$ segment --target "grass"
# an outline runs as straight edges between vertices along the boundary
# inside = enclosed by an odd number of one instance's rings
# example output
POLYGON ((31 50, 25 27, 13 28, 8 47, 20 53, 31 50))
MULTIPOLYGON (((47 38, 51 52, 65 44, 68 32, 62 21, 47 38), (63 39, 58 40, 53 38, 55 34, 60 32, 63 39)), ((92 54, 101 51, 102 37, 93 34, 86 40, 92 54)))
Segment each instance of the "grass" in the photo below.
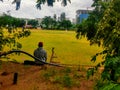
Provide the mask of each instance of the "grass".
POLYGON ((67 69, 69 68, 60 68, 56 70, 56 68, 54 68, 54 69, 50 67, 45 70, 42 70, 42 73, 40 77, 44 80, 42 81, 47 81, 47 83, 50 82, 50 83, 55 85, 56 86, 57 85, 61 87, 65 87, 69 88, 74 87, 80 87, 80 81, 79 80, 83 77, 79 77, 79 79, 76 75, 76 78, 74 73, 73 75, 73 71, 75 74, 76 72, 78 76, 80 76, 75 69, 74 67, 74 71, 72 68, 67 69), (70 72, 67 71, 71 70, 70 71, 70 72))
MULTIPOLYGON (((44 48, 47 52, 48 56, 48 60, 47 61, 49 62, 51 55, 52 51, 51 53, 52 46, 53 47, 55 48, 54 52, 55 50, 55 56, 57 56, 57 58, 54 58, 54 61, 59 62, 62 64, 75 64, 80 65, 78 64, 83 65, 96 65, 90 61, 91 57, 98 52, 102 51, 102 48, 95 46, 97 45, 91 46, 89 44, 89 40, 88 42, 85 38, 77 40, 75 36, 77 34, 73 31, 61 31, 53 30, 55 31, 49 30, 31 30, 31 36, 27 37, 29 38, 24 38, 19 41, 23 44, 21 45, 23 45, 22 50, 26 51, 31 54, 33 54, 34 49, 38 48, 37 47, 38 42, 40 41, 44 42, 44 48)), ((33 60, 33 58, 31 58, 26 55, 21 54, 20 56, 15 56, 17 55, 13 56, 12 54, 11 58, 14 59, 18 60, 16 61, 23 62, 25 60, 33 60)), ((98 61, 101 61, 101 57, 100 58, 99 56, 98 61)))

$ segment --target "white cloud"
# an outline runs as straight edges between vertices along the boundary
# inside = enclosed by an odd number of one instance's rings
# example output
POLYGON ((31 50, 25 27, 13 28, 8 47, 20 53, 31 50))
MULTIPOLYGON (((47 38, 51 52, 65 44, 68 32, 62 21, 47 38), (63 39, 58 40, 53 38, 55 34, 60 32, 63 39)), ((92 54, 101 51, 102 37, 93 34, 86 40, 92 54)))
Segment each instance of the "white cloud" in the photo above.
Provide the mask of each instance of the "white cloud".
POLYGON ((42 9, 41 10, 37 10, 35 6, 36 4, 36 0, 21 0, 21 6, 19 10, 17 12, 15 9, 15 4, 11 4, 11 2, 14 0, 4 0, 3 4, 1 1, 0 4, 0 12, 5 12, 9 10, 11 11, 11 15, 16 17, 29 18, 43 18, 45 16, 53 16, 53 14, 57 14, 58 17, 62 12, 66 12, 66 16, 70 18, 75 18, 76 10, 81 9, 87 9, 87 7, 90 7, 93 2, 93 0, 71 0, 71 5, 69 2, 68 5, 64 7, 62 5, 61 7, 61 2, 55 2, 53 7, 49 7, 46 5, 42 5, 42 9))

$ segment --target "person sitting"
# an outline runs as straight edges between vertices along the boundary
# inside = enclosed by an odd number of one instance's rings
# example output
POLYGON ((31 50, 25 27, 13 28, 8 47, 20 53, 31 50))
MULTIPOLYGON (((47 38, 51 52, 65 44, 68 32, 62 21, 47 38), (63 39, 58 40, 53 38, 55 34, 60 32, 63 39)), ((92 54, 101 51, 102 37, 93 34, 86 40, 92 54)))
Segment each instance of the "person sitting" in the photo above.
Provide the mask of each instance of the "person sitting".
POLYGON ((39 42, 38 44, 38 48, 34 50, 33 54, 35 58, 38 58, 34 60, 36 61, 25 60, 24 62, 24 65, 43 65, 45 64, 40 61, 46 62, 47 58, 47 53, 43 48, 43 42, 39 42))
POLYGON ((43 64, 40 61, 46 62, 47 59, 47 52, 43 49, 43 42, 40 42, 38 43, 38 48, 34 50, 34 56, 37 58, 38 58, 38 59, 35 59, 35 62, 36 64, 43 64), (39 60, 38 60, 39 59, 39 60))

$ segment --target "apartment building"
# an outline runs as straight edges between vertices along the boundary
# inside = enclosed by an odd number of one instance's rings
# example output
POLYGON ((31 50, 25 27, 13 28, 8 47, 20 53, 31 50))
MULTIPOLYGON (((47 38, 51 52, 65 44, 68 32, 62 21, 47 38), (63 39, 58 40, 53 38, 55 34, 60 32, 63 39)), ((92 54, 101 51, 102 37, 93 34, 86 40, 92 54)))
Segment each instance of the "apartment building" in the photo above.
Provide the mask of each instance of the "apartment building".
POLYGON ((84 9, 80 9, 76 11, 76 22, 77 24, 82 22, 84 20, 88 18, 89 14, 90 11, 92 11, 87 9, 85 10, 86 9, 82 10, 84 9))

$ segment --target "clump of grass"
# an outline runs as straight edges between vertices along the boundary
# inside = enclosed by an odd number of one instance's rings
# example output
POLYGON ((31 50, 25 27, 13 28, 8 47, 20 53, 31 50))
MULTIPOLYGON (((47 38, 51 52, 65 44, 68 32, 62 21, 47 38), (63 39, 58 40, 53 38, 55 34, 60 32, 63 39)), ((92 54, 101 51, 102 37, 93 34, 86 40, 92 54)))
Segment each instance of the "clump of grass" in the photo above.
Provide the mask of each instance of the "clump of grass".
POLYGON ((78 79, 85 77, 81 74, 75 73, 73 76, 73 78, 78 79))
POLYGON ((86 73, 87 69, 86 68, 82 66, 81 69, 81 71, 85 71, 86 73))
POLYGON ((44 71, 43 78, 46 80, 50 80, 50 77, 54 77, 52 76, 56 75, 56 71, 54 69, 51 69, 47 70, 45 73, 44 71))
POLYGON ((0 59, 0 70, 2 67, 2 61, 0 59))
POLYGON ((63 76, 62 80, 62 84, 66 87, 71 87, 73 84, 72 78, 68 75, 67 74, 63 76))
POLYGON ((71 73, 71 68, 67 67, 63 70, 63 73, 67 73, 65 74, 71 73))
POLYGON ((62 85, 64 87, 72 87, 73 86, 73 82, 72 77, 71 77, 67 74, 66 74, 62 76, 58 76, 54 77, 54 79, 53 83, 55 84, 56 83, 62 85))
POLYGON ((61 76, 55 76, 53 82, 54 83, 62 84, 60 83, 62 83, 61 80, 61 76))
POLYGON ((80 80, 73 80, 74 84, 73 82, 73 86, 78 87, 78 89, 81 85, 80 84, 80 80))
POLYGON ((43 75, 45 80, 47 80, 48 81, 51 75, 48 73, 44 73, 44 75, 43 75))
POLYGON ((43 70, 43 74, 42 74, 44 81, 49 82, 55 85, 57 85, 64 88, 64 87, 68 88, 75 87, 80 87, 80 81, 79 81, 82 76, 82 75, 76 72, 72 69, 69 67, 65 67, 67 68, 62 69, 64 68, 57 70, 59 69, 54 69, 56 68, 52 69, 50 68, 46 70, 43 70))
POLYGON ((71 69, 70 68, 66 68, 66 73, 71 73, 71 69))

